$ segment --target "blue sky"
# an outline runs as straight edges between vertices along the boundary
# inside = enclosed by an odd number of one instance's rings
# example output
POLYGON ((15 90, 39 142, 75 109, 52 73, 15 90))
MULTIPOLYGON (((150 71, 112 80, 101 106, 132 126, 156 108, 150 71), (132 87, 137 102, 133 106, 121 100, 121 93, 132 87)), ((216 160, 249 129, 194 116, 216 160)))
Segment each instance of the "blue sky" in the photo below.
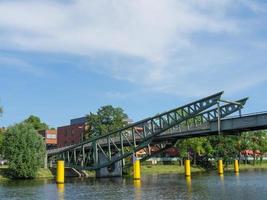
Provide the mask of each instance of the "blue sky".
POLYGON ((127 1, 123 0, 38 0, 0 0, 0 104, 4 109, 3 115, 0 119, 0 126, 7 126, 21 121, 31 114, 37 115, 51 126, 57 127, 68 124, 70 119, 82 116, 90 112, 94 112, 101 106, 108 104, 122 107, 130 117, 135 121, 184 104, 190 101, 224 90, 224 98, 233 100, 249 96, 249 101, 244 112, 267 111, 267 2, 258 0, 222 0, 218 1, 210 0, 146 0, 127 1))

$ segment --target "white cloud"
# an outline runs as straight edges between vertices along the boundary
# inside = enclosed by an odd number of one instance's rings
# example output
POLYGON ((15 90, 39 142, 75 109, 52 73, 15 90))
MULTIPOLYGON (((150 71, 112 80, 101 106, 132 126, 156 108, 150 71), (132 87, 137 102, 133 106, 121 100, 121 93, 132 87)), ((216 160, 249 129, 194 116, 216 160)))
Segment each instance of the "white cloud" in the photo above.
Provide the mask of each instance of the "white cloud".
MULTIPOLYGON (((215 39, 229 37, 237 38, 241 37, 244 30, 242 26, 242 19, 231 15, 241 5, 249 12, 257 13, 263 11, 257 2, 249 3, 242 0, 235 1, 227 0, 216 1, 208 0, 199 1, 195 0, 137 0, 133 1, 117 0, 79 0, 66 2, 62 1, 42 0, 38 1, 29 0, 25 1, 1 1, 0 6, 0 49, 14 49, 18 50, 63 53, 81 55, 97 62, 105 59, 110 62, 98 66, 98 71, 111 75, 116 78, 127 80, 153 90, 169 93, 196 95, 222 89, 236 91, 258 83, 259 80, 263 81, 267 78, 255 79, 261 74, 254 71, 252 79, 237 87, 235 82, 242 81, 238 75, 242 70, 235 70, 231 73, 225 66, 240 65, 243 59, 242 53, 231 50, 221 41, 201 43, 200 39, 193 39, 199 35, 209 35, 215 39)), ((246 68, 248 74, 255 69, 252 62, 248 62, 246 68)))
POLYGON ((22 59, 17 58, 9 56, 0 56, 0 70, 3 68, 7 68, 9 69, 31 74, 35 76, 42 76, 46 74, 46 70, 40 67, 34 66, 30 63, 22 59))

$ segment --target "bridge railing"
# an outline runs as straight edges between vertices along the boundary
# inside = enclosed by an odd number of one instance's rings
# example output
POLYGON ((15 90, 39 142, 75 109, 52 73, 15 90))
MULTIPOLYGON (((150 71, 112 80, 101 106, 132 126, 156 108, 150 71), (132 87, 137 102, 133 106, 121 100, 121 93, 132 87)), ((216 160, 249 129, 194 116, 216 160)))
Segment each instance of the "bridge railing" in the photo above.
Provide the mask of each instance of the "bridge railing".
POLYGON ((91 139, 80 144, 69 147, 61 151, 51 153, 47 156, 51 156, 55 155, 67 160, 69 163, 78 164, 79 157, 82 157, 82 167, 86 167, 89 169, 98 169, 109 165, 126 157, 130 156, 135 152, 143 148, 149 144, 154 137, 180 123, 194 116, 215 105, 216 105, 222 94, 222 92, 215 94, 183 106, 140 121, 108 134, 91 139), (104 159, 100 159, 101 156, 104 159))
MULTIPOLYGON (((102 167, 107 166, 115 162, 131 155, 138 150, 148 147, 148 148, 155 137, 160 134, 164 134, 180 130, 180 132, 192 130, 208 128, 209 122, 218 118, 218 116, 224 117, 239 110, 246 103, 247 98, 239 100, 240 106, 233 104, 227 104, 220 107, 220 116, 217 108, 206 111, 203 111, 216 104, 222 93, 218 93, 187 105, 161 114, 151 118, 146 119, 119 130, 106 135, 95 138, 77 145, 73 145, 59 149, 51 150, 48 154, 50 157, 54 155, 59 156, 67 161, 67 164, 79 165, 83 168, 92 169, 98 169, 102 167), (98 155, 101 154, 104 159, 100 160, 98 155), (114 155, 120 155, 118 156, 114 157, 114 155)), ((176 141, 168 142, 164 141, 158 145, 160 151, 168 146, 172 146, 176 141)))

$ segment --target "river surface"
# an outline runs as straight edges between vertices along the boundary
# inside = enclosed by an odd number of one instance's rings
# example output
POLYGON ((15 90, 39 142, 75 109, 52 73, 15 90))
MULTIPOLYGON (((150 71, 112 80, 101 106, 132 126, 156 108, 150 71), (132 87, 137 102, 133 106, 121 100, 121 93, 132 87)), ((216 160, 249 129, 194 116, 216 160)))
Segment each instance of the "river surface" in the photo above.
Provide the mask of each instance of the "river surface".
POLYGON ((141 181, 134 181, 130 178, 124 178, 96 179, 92 178, 80 179, 67 179, 65 185, 57 185, 54 180, 38 180, 16 181, 10 181, 0 182, 0 200, 15 199, 36 200, 51 200, 55 199, 64 200, 102 199, 116 200, 127 199, 180 199, 191 200, 196 199, 201 200, 216 199, 231 200, 248 199, 262 200, 267 199, 267 171, 261 170, 251 171, 242 172, 238 175, 231 173, 225 173, 224 176, 218 176, 215 172, 198 174, 193 174, 191 180, 186 178, 182 175, 173 174, 159 175, 156 174, 143 176, 141 181))

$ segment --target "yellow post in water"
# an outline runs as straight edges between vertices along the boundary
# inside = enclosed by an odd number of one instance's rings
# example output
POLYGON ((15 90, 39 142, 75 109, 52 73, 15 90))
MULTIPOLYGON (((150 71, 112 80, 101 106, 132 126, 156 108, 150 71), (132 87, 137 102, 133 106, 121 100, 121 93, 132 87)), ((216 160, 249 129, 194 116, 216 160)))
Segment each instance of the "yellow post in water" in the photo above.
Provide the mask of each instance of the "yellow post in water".
POLYGON ((141 174, 140 161, 138 158, 137 161, 136 159, 133 166, 134 174, 134 178, 135 180, 139 180, 141 178, 141 174))
POLYGON ((239 165, 238 160, 235 160, 234 163, 234 171, 235 173, 239 173, 239 165))
POLYGON ((191 161, 187 159, 186 161, 185 159, 185 165, 184 163, 185 171, 185 176, 187 177, 191 176, 190 162, 191 161))
POLYGON ((224 173, 223 166, 223 162, 220 158, 220 160, 218 160, 218 174, 221 175, 224 173))
POLYGON ((64 183, 64 161, 62 160, 58 160, 57 163, 57 169, 56 182, 58 183, 62 183, 60 184, 64 183))

